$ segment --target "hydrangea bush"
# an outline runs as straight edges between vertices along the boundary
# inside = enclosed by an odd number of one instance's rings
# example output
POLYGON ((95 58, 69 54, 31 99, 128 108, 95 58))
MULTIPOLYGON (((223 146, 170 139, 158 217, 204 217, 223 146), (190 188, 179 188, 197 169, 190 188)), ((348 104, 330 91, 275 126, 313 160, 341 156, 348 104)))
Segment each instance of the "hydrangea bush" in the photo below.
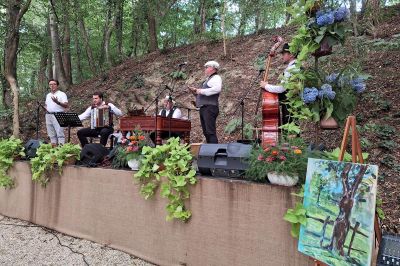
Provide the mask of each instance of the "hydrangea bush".
POLYGON ((334 72, 321 77, 321 74, 315 72, 315 79, 311 79, 307 81, 308 85, 313 85, 304 88, 301 94, 301 98, 304 103, 311 113, 314 120, 318 122, 321 118, 326 119, 332 116, 340 121, 344 120, 348 114, 352 111, 355 105, 357 95, 360 94, 366 90, 366 82, 367 76, 362 75, 353 68, 348 68, 339 73, 334 72))

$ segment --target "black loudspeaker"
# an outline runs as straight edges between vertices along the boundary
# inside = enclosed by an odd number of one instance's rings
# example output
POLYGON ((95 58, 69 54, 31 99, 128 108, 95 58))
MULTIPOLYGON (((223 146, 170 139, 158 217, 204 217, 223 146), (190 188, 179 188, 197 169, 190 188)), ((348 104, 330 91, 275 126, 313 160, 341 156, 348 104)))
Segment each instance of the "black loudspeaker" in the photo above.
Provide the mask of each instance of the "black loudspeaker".
POLYGON ((252 146, 244 144, 238 143, 230 143, 228 144, 202 144, 199 151, 197 163, 198 167, 200 173, 204 175, 212 175, 218 177, 239 177, 243 175, 248 166, 247 160, 250 154, 252 146))
POLYGON ((39 147, 43 142, 43 141, 32 139, 30 139, 24 146, 25 151, 26 159, 28 159, 36 157, 36 154, 37 150, 39 147))
POLYGON ((80 158, 80 163, 90 166, 95 166, 103 161, 104 157, 108 155, 109 153, 108 149, 103 146, 104 145, 98 144, 86 144, 81 151, 80 158))

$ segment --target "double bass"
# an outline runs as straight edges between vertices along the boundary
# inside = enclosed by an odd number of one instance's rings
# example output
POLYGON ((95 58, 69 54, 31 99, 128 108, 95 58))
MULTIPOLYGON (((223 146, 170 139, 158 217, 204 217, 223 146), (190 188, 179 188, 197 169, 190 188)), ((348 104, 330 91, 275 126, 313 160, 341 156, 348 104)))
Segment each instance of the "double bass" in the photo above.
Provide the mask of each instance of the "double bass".
MULTIPOLYGON (((259 108, 259 102, 262 97, 262 118, 261 139, 262 147, 264 148, 270 145, 275 145, 278 143, 279 131, 279 122, 280 118, 278 94, 271 93, 261 88, 259 99, 257 106, 256 115, 259 108)), ((276 55, 276 51, 283 42, 283 38, 279 36, 274 36, 273 38, 274 44, 271 49, 268 55, 265 65, 266 65, 263 80, 265 83, 268 79, 268 74, 272 58, 276 55)))

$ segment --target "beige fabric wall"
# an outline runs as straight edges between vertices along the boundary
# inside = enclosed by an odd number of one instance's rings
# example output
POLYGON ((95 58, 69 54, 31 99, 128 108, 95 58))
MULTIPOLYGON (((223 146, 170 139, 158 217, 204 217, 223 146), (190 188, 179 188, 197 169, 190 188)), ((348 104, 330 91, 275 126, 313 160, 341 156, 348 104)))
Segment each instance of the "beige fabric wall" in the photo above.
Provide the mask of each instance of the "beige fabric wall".
POLYGON ((16 180, 16 188, 9 190, 0 189, 0 214, 25 220, 54 229, 63 233, 87 239, 122 250, 154 263, 164 265, 272 265, 276 266, 313 265, 311 260, 297 252, 297 242, 290 235, 290 225, 281 219, 287 208, 293 206, 294 201, 290 189, 282 187, 219 179, 200 178, 198 183, 193 189, 188 206, 194 214, 188 224, 177 221, 166 222, 165 200, 157 196, 150 200, 143 200, 138 191, 138 185, 133 184, 132 177, 133 172, 98 168, 66 167, 62 177, 54 176, 46 188, 32 183, 29 164, 25 162, 17 162, 10 173, 16 180))

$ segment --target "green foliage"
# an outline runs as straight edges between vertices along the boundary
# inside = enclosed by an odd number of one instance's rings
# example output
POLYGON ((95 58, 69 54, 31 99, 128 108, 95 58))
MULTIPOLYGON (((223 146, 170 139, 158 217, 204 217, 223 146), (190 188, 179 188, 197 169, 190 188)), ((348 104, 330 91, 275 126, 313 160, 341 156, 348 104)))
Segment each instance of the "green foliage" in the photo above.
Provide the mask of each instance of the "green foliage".
POLYGON ((132 87, 136 89, 141 88, 145 86, 145 82, 143 76, 140 74, 134 73, 130 79, 125 85, 125 89, 128 89, 132 87))
POLYGON ((189 150, 189 146, 181 144, 179 138, 170 138, 166 144, 154 148, 148 147, 144 147, 142 152, 143 158, 138 172, 134 175, 134 179, 142 184, 139 192, 147 199, 153 196, 157 187, 161 188, 160 192, 161 196, 168 199, 168 203, 166 209, 168 213, 167 220, 178 219, 185 221, 190 218, 191 212, 185 208, 184 200, 188 199, 190 195, 189 190, 189 185, 194 185, 197 181, 195 177, 196 172, 191 165, 192 160, 192 156, 189 150))
POLYGON ((241 125, 241 120, 238 118, 235 118, 231 119, 225 128, 224 131, 227 134, 231 134, 235 132, 241 125))
POLYGON ((307 221, 306 216, 306 210, 301 202, 297 202, 294 209, 288 209, 285 215, 284 216, 284 220, 289 222, 290 224, 291 222, 291 235, 296 238, 299 238, 300 228, 301 225, 305 225, 307 221))
POLYGON ((376 212, 380 220, 381 218, 381 220, 385 219, 385 215, 383 210, 382 207, 382 199, 381 197, 377 195, 376 200, 376 212))
POLYGON ((115 156, 112 161, 112 168, 118 169, 122 168, 126 168, 128 165, 127 166, 127 161, 126 157, 125 150, 123 147, 119 146, 120 147, 117 147, 115 152, 115 156))
POLYGON ((171 73, 170 74, 171 77, 176 80, 183 80, 187 79, 187 74, 185 72, 177 70, 178 71, 175 71, 171 73))
POLYGON ((307 154, 305 151, 305 144, 300 139, 290 140, 290 143, 283 143, 282 145, 270 147, 263 149, 259 146, 254 146, 248 159, 249 165, 246 171, 246 178, 257 181, 266 181, 267 172, 275 172, 285 174, 291 176, 299 176, 300 179, 304 180, 307 167, 307 154))
POLYGON ((13 162, 16 157, 20 157, 25 156, 24 151, 23 153, 24 147, 23 149, 22 141, 11 136, 10 138, 6 139, 2 139, 0 142, 0 186, 6 188, 12 188, 14 185, 14 181, 7 173, 10 168, 13 164, 13 162))
MULTIPOLYGON (((241 129, 241 119, 237 118, 232 118, 234 119, 231 119, 223 131, 227 134, 232 134, 236 132, 241 129)), ((244 123, 243 132, 244 138, 247 139, 253 139, 253 132, 254 128, 252 124, 250 123, 244 123)))
POLYGON ((50 179, 53 169, 58 169, 58 173, 61 175, 64 164, 68 161, 73 160, 79 160, 80 151, 81 149, 79 145, 75 145, 68 143, 61 146, 58 146, 53 148, 51 144, 42 144, 37 150, 36 157, 32 158, 31 161, 32 181, 40 183, 42 186, 46 186, 50 179))
MULTIPOLYGON (((325 159, 336 161, 338 160, 340 153, 340 148, 335 148, 335 149, 329 152, 330 151, 325 151, 323 152, 321 157, 325 159)), ((344 162, 352 162, 352 155, 345 151, 343 159, 344 162)), ((362 155, 365 162, 368 159, 369 153, 364 153, 366 152, 362 153, 362 155)))

